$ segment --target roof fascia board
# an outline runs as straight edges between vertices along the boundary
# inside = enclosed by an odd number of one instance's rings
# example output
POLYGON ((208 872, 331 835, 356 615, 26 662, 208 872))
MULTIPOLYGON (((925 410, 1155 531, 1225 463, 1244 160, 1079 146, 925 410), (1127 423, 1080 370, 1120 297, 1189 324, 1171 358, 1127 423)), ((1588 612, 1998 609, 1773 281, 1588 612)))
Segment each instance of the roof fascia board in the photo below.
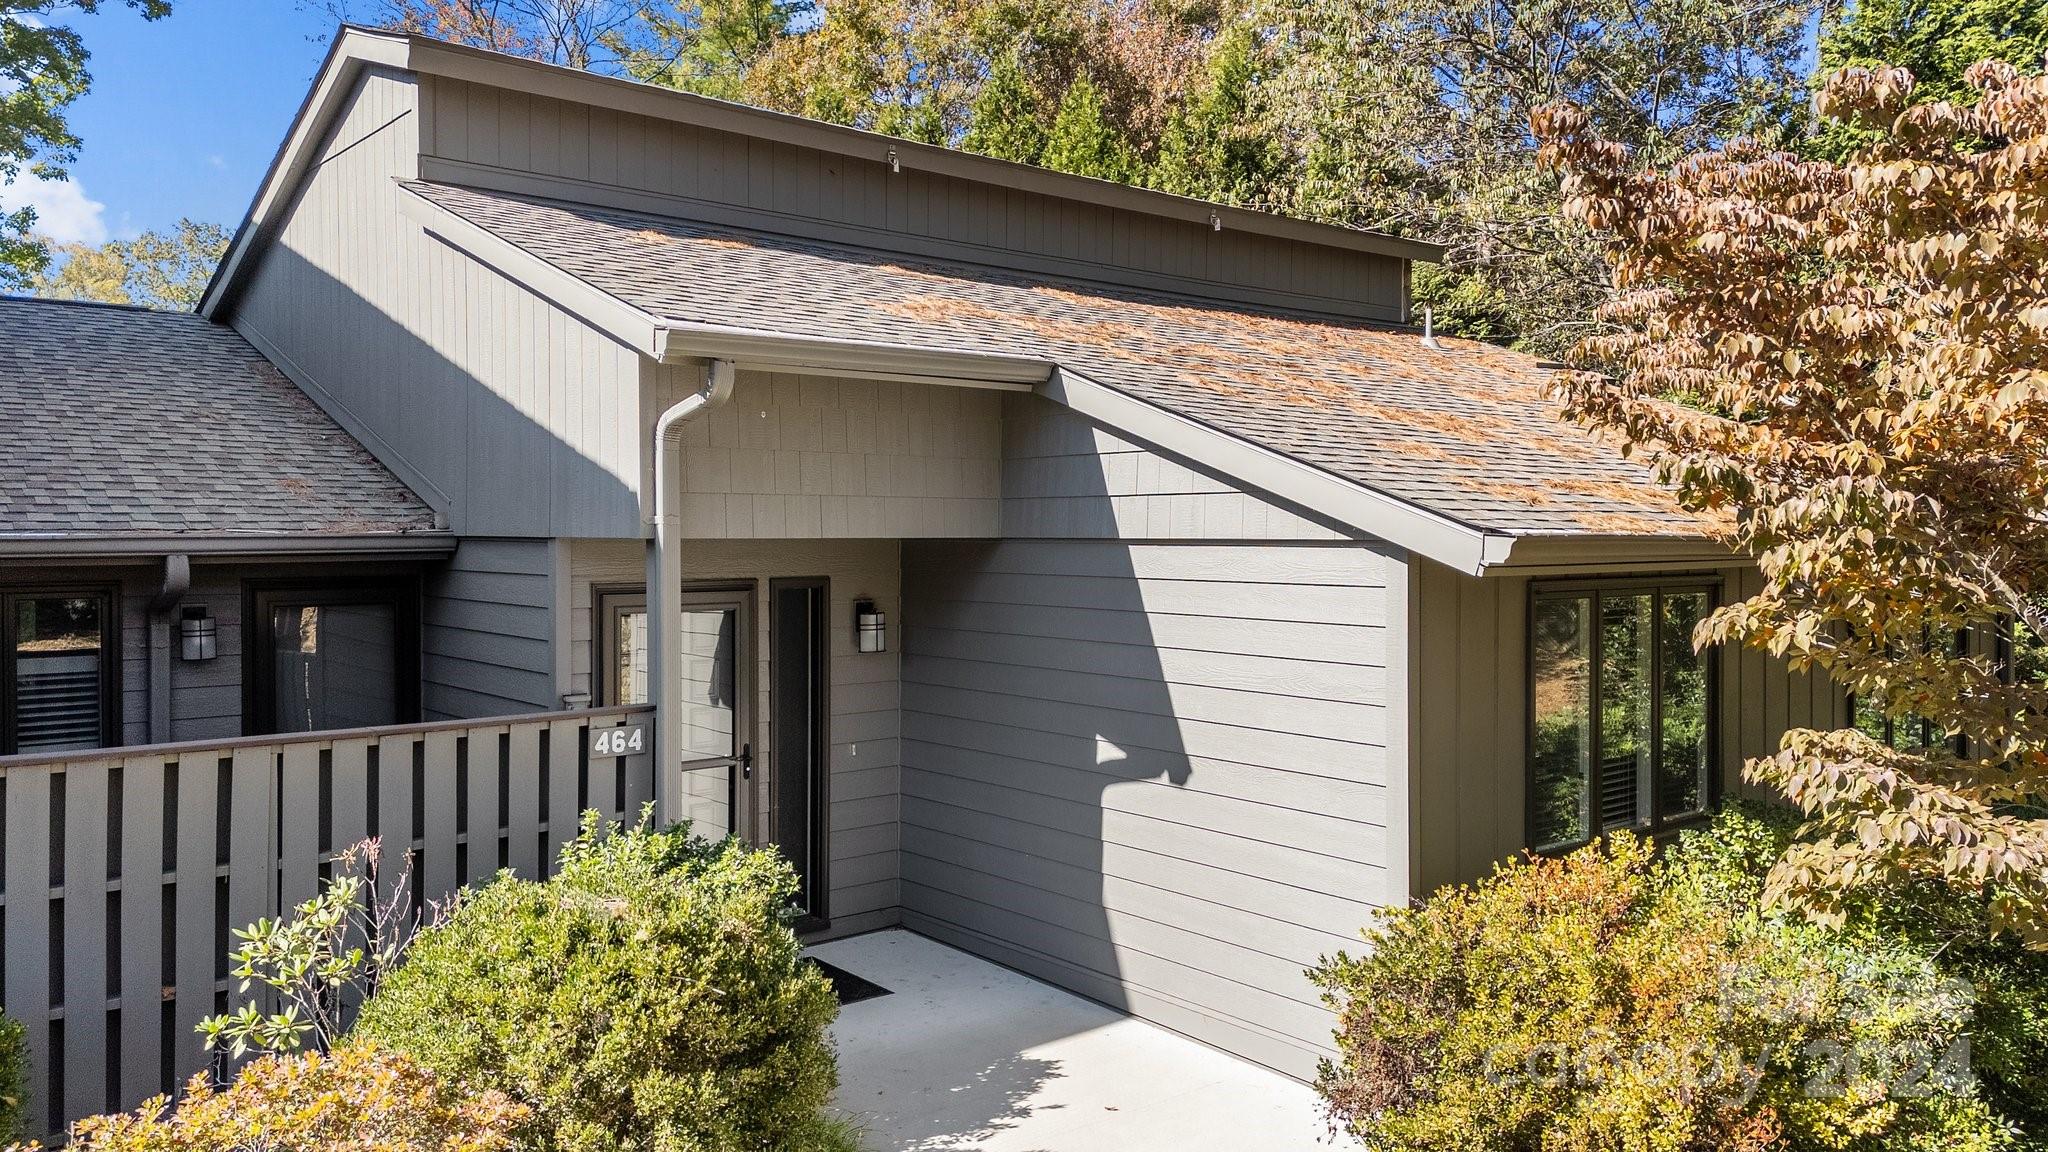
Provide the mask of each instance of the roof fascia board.
POLYGON ((352 93, 356 79, 366 67, 380 66, 409 71, 413 39, 403 35, 345 26, 337 33, 316 78, 270 164, 224 258, 220 262, 196 311, 211 320, 226 305, 238 283, 241 266, 260 238, 272 228, 279 208, 295 194, 306 174, 319 158, 319 144, 352 93))
POLYGON ((182 534, 102 536, 0 536, 0 555, 14 560, 39 559, 64 560, 77 559, 154 557, 172 554, 212 557, 296 556, 343 555, 358 558, 368 554, 411 555, 440 555, 454 552, 458 538, 444 530, 400 535, 318 535, 290 536, 218 534, 182 534))
POLYGON ((1476 575, 1483 570, 1503 539, 1344 479, 1326 471, 1230 435, 1059 367, 1055 369, 1040 393, 1090 418, 1166 452, 1200 463, 1254 487, 1457 570, 1476 575))
POLYGON ((1292 219, 1020 164, 613 77, 609 77, 418 37, 412 41, 411 68, 416 72, 709 128, 867 160, 896 167, 1168 218, 1205 227, 1215 226, 1393 258, 1436 262, 1442 259, 1443 247, 1405 238, 1292 219))
POLYGON ((543 297, 640 354, 661 359, 665 327, 660 320, 464 218, 429 201, 408 189, 401 188, 400 213, 420 224, 427 233, 485 265, 503 277, 543 297))
POLYGON ((796 336, 771 331, 710 324, 693 324, 668 321, 659 335, 657 359, 670 363, 703 358, 732 360, 749 366, 784 370, 851 371, 869 375, 967 383, 977 386, 1029 391, 1046 381, 1053 367, 1043 360, 986 353, 926 350, 877 342, 796 336))
POLYGON ((1743 567, 1752 561, 1718 541, 1705 537, 1537 534, 1506 538, 1509 548, 1486 565, 1488 571, 1503 574, 1552 575, 1596 569, 1610 571, 1637 571, 1743 567))

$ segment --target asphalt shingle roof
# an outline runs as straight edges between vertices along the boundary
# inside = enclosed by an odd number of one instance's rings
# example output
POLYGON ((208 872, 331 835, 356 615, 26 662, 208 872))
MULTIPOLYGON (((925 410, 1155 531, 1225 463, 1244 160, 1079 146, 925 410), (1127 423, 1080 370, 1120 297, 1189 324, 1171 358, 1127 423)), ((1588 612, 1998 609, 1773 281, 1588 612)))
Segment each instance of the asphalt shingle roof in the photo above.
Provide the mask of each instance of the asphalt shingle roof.
POLYGON ((1654 484, 1647 468, 1562 422, 1545 392, 1550 372, 1529 356, 1470 341, 1444 340, 1442 352, 1425 348, 1413 330, 1228 306, 1204 300, 1073 282, 664 217, 414 181, 413 192, 657 318, 950 351, 980 351, 1039 358, 1189 418, 1484 531, 1512 534, 1702 535, 1702 525, 1654 484))
POLYGON ((194 315, 18 298, 0 298, 0 537, 82 538, 188 532, 264 536, 392 534, 433 529, 434 512, 234 331, 194 315))

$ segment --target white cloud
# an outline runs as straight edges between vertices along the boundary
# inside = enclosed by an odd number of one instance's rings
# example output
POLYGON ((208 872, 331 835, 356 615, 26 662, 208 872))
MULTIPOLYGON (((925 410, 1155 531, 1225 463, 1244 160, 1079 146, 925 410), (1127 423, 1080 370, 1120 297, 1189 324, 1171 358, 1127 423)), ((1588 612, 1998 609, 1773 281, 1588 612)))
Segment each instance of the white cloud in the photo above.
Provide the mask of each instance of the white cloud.
POLYGON ((26 205, 36 210, 35 232, 59 243, 102 244, 110 235, 104 218, 105 204, 89 198, 75 181, 44 181, 24 173, 13 182, 0 185, 0 206, 13 211, 26 205))

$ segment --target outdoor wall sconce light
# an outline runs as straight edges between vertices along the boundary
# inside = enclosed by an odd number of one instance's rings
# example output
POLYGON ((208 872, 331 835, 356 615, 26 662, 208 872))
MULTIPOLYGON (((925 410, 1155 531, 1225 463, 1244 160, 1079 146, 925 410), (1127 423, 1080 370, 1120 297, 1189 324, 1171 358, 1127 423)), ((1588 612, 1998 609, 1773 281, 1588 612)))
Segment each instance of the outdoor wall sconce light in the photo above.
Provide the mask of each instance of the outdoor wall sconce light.
POLYGON ((181 656, 184 661, 201 662, 214 659, 217 655, 217 641, 216 622, 209 616, 204 606, 184 608, 180 622, 181 656))
POLYGON ((862 599, 854 602, 854 615, 856 650, 861 653, 880 653, 886 651, 886 617, 872 600, 862 599))

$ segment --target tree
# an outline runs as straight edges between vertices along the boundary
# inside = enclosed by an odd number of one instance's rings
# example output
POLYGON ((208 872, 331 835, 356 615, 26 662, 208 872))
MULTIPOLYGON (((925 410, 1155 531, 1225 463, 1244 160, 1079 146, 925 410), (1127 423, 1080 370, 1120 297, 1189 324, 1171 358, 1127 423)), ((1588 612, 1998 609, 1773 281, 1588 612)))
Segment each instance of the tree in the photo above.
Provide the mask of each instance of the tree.
POLYGON ((646 42, 651 33, 648 18, 668 13, 673 6, 660 0, 299 0, 300 7, 322 12, 338 22, 362 24, 424 34, 440 39, 580 69, 615 73, 623 70, 623 60, 646 42))
MULTIPOLYGON (((1817 45, 1821 76, 1846 67, 1902 67, 1914 73, 1916 100, 1924 101, 1974 98, 1974 92, 1964 79, 1966 70, 1979 60, 1998 59, 2037 72, 2048 52, 2048 5, 2036 0, 1857 0, 1834 15, 1823 27, 1817 45)), ((1818 127, 1805 151, 1839 161, 1860 145, 1869 143, 1869 136, 1839 121, 1818 127)))
MULTIPOLYGON (((0 0, 0 187, 24 177, 55 181, 66 179, 66 166, 75 160, 81 141, 68 125, 65 109, 90 89, 89 56, 80 34, 68 25, 54 22, 59 13, 97 13, 104 0, 0 0)), ((37 218, 32 207, 0 210, 0 289, 20 286, 48 266, 47 246, 31 233, 37 218)), ((170 0, 124 0, 149 21, 170 14, 170 0)))
POLYGON ((1787 732, 1779 753, 1747 764, 1750 779, 1780 789, 1808 815, 1806 834, 1774 867, 1768 894, 1837 923, 1874 884, 1936 879, 1983 898, 1992 923, 2048 947, 2048 683, 2006 670, 1985 644, 1957 645, 1957 635, 2048 637, 2048 221, 2048 81, 1987 61, 1966 72, 1973 100, 1916 104, 1910 72, 1849 68, 1824 82, 1818 109, 1872 134, 1872 144, 1837 165, 1741 142, 1650 173, 1575 106, 1549 106, 1534 119, 1548 161, 1562 168, 1569 217, 1601 234, 1619 293, 1602 314, 1621 329, 1582 344, 1583 370, 1561 378, 1569 414, 1646 454, 1687 505, 1714 519, 1728 542, 1758 560, 1763 590, 1714 614, 1694 635, 1697 644, 1737 641, 1822 671, 1883 715, 1927 717, 1934 737, 1884 742, 1856 729, 1787 732))
POLYGON ((146 232, 132 240, 114 240, 101 245, 74 244, 54 246, 62 261, 34 277, 32 291, 40 297, 136 305, 170 312, 194 310, 231 238, 226 228, 182 218, 171 233, 146 232))
POLYGON ((1631 145, 1646 164, 1792 120, 1803 88, 1804 29, 1812 4, 1757 5, 1725 0, 1597 0, 1573 5, 1537 0, 1327 0, 1313 5, 1277 3, 1259 21, 1272 27, 1277 54, 1263 94, 1295 185, 1274 190, 1271 206, 1289 214, 1390 231, 1446 244, 1445 275, 1419 288, 1418 302, 1430 305, 1493 299, 1505 310, 1488 322, 1531 351, 1557 355, 1583 334, 1608 282, 1596 244, 1559 216, 1556 179, 1541 169, 1527 128, 1530 110, 1551 100, 1572 99, 1606 135, 1631 145))
POLYGON ((1069 85, 1050 129, 1039 163, 1048 168, 1107 180, 1130 181, 1138 172, 1138 163, 1132 147, 1110 119, 1101 93, 1085 74, 1069 85))

